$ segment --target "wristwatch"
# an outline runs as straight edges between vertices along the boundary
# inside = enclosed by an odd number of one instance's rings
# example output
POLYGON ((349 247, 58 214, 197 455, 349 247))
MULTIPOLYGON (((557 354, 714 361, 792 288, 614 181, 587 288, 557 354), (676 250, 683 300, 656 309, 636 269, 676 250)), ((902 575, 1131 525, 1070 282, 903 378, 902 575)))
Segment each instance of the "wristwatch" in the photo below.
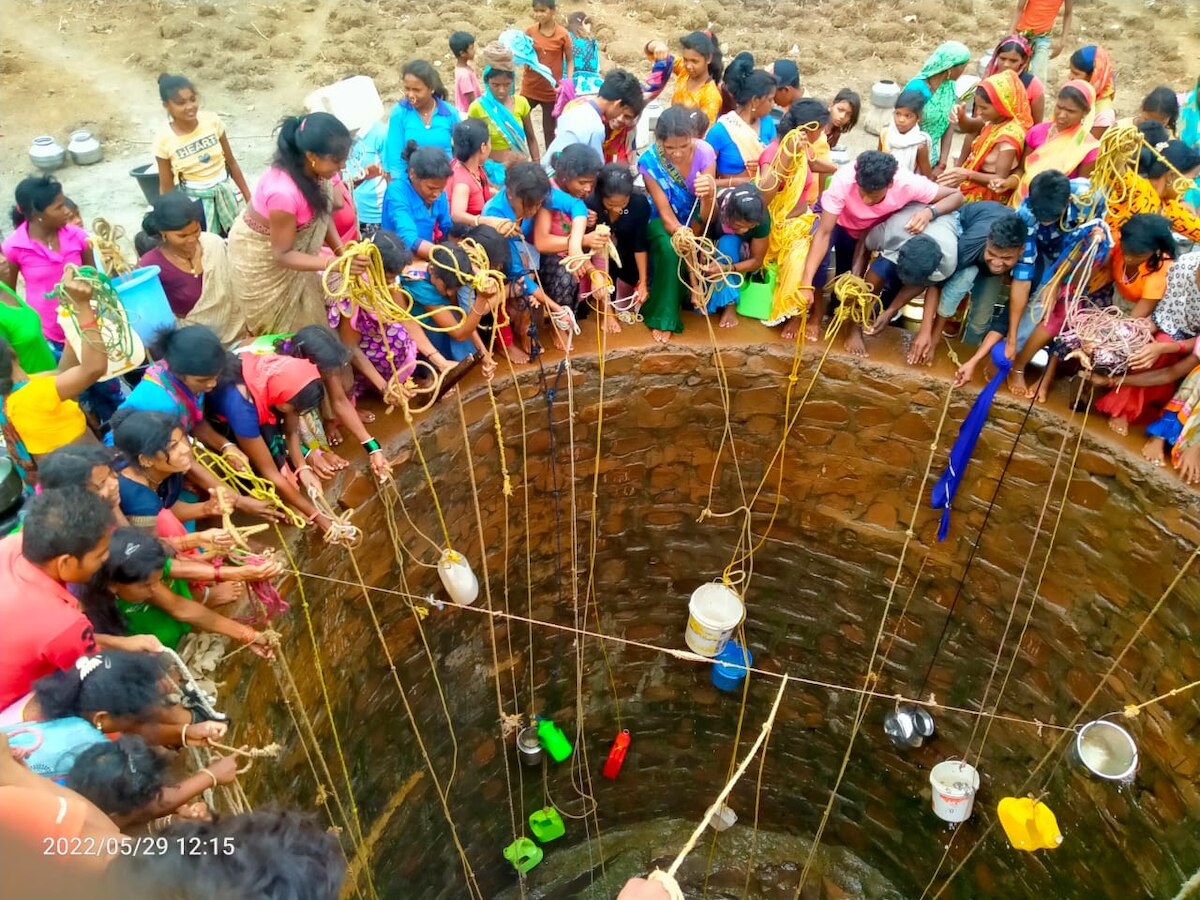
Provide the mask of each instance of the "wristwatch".
POLYGON ((927 208, 930 212, 934 221, 939 217, 939 213, 933 205, 928 205, 927 208))

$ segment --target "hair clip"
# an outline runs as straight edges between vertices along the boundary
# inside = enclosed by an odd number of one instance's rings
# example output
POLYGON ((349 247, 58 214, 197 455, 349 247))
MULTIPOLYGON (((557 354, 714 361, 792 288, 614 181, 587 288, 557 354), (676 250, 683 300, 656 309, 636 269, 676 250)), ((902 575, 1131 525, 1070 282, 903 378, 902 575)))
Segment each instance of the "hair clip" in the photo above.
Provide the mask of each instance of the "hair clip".
POLYGON ((128 558, 139 551, 141 548, 141 544, 137 543, 131 543, 125 547, 123 553, 124 557, 128 558))
POLYGON ((76 662, 76 668, 81 682, 94 671, 105 664, 103 657, 99 655, 80 657, 76 662))

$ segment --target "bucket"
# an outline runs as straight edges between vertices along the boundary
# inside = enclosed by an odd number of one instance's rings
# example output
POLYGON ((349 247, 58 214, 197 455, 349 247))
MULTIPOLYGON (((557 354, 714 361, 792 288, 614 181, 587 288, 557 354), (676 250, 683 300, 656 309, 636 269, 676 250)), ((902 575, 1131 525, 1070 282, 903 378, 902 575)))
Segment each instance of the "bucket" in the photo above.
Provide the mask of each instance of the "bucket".
POLYGON ((963 822, 969 817, 972 811, 974 799, 980 783, 979 775, 975 768, 962 761, 956 760, 946 760, 934 766, 930 774, 930 781, 932 788, 932 805, 934 813, 942 820, 953 823, 963 822))
POLYGON ((744 317, 765 320, 771 317, 772 304, 777 282, 777 266, 773 263, 746 275, 740 288, 737 309, 738 314, 744 317))
POLYGON ((355 75, 311 92, 305 99, 304 104, 310 112, 326 112, 335 116, 351 131, 361 136, 374 124, 383 118, 384 106, 373 79, 365 75, 355 75))
POLYGON ((697 654, 708 657, 715 657, 724 649, 733 631, 742 621, 744 614, 744 606, 736 593, 724 584, 714 582, 701 585, 692 593, 689 603, 689 617, 685 640, 689 648, 697 654))
POLYGON ((718 832, 726 831, 736 823, 738 819, 736 812, 726 804, 722 804, 722 806, 711 814, 707 822, 708 825, 718 832))
POLYGON ((149 163, 134 168, 129 171, 129 175, 136 180, 147 203, 152 205, 160 195, 160 182, 156 163, 149 163))
POLYGON ((1086 724, 1078 732, 1075 743, 1075 754, 1082 765, 1092 774, 1102 779, 1114 781, 1130 781, 1138 764, 1138 751, 1132 736, 1124 729, 1109 721, 1101 719, 1086 724))
POLYGON ((521 763, 532 768, 541 764, 543 756, 543 751, 536 726, 525 726, 516 735, 516 745, 521 763))
POLYGON ((175 319, 160 279, 160 266, 148 266, 134 270, 128 274, 113 280, 113 286, 126 311, 130 325, 146 346, 150 345, 158 332, 175 325, 175 319))
POLYGON ((531 831, 539 842, 544 843, 555 840, 565 834, 565 825, 559 813, 555 808, 548 806, 533 812, 529 817, 529 825, 531 831))
POLYGON ((711 680, 715 687, 724 691, 733 691, 741 687, 748 673, 748 667, 753 664, 753 654, 736 640, 729 640, 725 647, 715 658, 715 663, 711 671, 711 680))
POLYGON ((447 547, 443 552, 438 564, 438 574, 452 601, 457 605, 470 606, 478 597, 479 589, 478 581, 469 564, 461 555, 447 547))

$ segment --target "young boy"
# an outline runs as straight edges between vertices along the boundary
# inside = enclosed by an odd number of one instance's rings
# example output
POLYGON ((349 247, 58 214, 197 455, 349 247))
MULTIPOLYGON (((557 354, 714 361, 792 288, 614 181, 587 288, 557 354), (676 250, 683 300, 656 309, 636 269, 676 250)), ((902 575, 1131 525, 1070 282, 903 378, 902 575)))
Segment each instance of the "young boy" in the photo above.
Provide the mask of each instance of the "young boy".
POLYGON ((1043 83, 1047 82, 1048 64, 1050 59, 1057 58, 1068 40, 1072 22, 1073 0, 1017 0, 1011 31, 1025 36, 1030 42, 1032 49, 1029 71, 1043 83), (1063 14, 1063 27, 1058 41, 1052 43, 1051 34, 1060 9, 1063 14))
POLYGON ((925 103, 924 95, 915 90, 907 90, 902 92, 896 100, 892 120, 879 136, 879 150, 894 156, 902 168, 928 178, 932 177, 931 149, 932 143, 930 136, 920 128, 919 122, 925 103))
POLYGON ((449 38, 450 49, 456 60, 454 79, 455 104, 460 113, 467 114, 471 104, 482 95, 482 89, 477 75, 471 63, 475 55, 475 36, 463 31, 456 31, 449 38))
MULTIPOLYGON (((574 61, 573 46, 570 33, 555 20, 556 0, 535 0, 532 4, 532 14, 535 24, 526 29, 526 34, 532 38, 538 61, 557 77, 561 72, 568 82, 574 79, 574 61)), ((553 112, 557 98, 556 86, 528 65, 524 70, 520 94, 529 101, 531 106, 541 110, 544 142, 547 147, 555 139, 556 125, 553 112)))

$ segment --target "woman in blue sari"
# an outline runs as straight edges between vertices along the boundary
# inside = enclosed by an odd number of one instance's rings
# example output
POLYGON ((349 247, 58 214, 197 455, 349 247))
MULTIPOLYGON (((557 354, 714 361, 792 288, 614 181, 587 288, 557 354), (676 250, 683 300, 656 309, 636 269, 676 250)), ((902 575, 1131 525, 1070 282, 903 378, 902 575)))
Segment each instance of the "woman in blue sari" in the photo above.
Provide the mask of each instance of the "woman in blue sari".
POLYGON ((481 119, 487 124, 491 141, 491 158, 486 165, 487 175, 493 183, 502 184, 504 167, 513 162, 539 161, 540 153, 531 118, 531 107, 527 99, 513 92, 514 74, 511 51, 498 44, 493 44, 484 49, 486 64, 483 72, 484 94, 469 106, 468 117, 481 119))

